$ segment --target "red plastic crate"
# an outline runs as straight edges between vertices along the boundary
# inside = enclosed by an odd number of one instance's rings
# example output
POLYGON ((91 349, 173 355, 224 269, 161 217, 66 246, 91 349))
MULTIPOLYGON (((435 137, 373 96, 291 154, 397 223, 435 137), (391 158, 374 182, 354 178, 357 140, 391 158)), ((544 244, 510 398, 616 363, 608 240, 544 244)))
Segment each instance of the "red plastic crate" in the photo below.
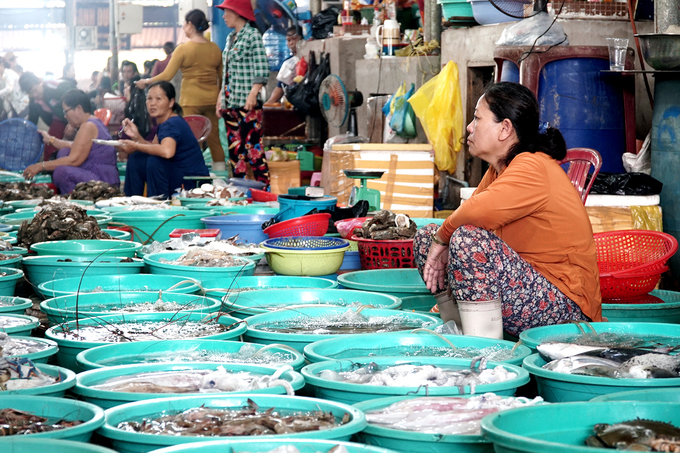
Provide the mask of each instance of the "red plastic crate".
POLYGON ((361 265, 363 270, 374 269, 407 268, 416 268, 413 249, 413 239, 395 240, 376 240, 360 238, 354 236, 349 239, 357 241, 361 265))

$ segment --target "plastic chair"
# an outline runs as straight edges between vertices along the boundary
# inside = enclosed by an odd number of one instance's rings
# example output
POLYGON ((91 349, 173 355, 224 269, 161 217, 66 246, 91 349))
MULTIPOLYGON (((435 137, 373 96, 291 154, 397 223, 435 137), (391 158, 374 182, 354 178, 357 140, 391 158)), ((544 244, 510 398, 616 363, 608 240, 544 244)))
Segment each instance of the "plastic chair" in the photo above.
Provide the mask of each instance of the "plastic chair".
POLYGON ((207 117, 200 115, 187 115, 189 116, 184 116, 184 120, 188 123, 191 129, 199 143, 201 143, 206 140, 209 135, 211 131, 212 127, 211 121, 207 117))
POLYGON ((99 108, 94 111, 94 116, 102 121, 102 123, 107 127, 110 122, 112 117, 112 113, 111 110, 104 108, 99 108))
POLYGON ((557 163, 561 165, 569 163, 569 167, 566 170, 568 176, 581 197, 584 205, 596 177, 600 170, 602 163, 601 155, 595 150, 587 148, 573 148, 567 150, 566 158, 557 163), (588 184, 585 188, 586 180, 592 165, 593 170, 592 175, 588 184))
POLYGON ((39 161, 43 153, 44 146, 42 137, 38 132, 37 126, 26 120, 18 118, 11 118, 0 123, 0 167, 10 171, 23 171, 26 167, 39 161))

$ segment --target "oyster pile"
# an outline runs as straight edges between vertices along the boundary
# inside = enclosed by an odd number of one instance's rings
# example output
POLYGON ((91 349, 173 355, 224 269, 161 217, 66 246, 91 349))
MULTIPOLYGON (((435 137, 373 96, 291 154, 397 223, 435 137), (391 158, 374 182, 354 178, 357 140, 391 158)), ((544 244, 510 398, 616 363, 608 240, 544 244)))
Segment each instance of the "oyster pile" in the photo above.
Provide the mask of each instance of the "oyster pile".
POLYGON ((244 196, 243 192, 233 185, 228 185, 220 180, 216 180, 214 185, 207 183, 201 185, 200 188, 190 189, 192 190, 181 189, 179 192, 179 197, 184 198, 195 198, 218 199, 226 199, 240 197, 244 196))
POLYGON ((43 185, 34 185, 29 183, 19 182, 13 183, 0 183, 0 200, 6 201, 21 200, 26 200, 38 198, 49 198, 54 195, 54 191, 48 187, 43 185))
POLYGON ((123 195, 118 187, 113 186, 105 182, 92 180, 93 181, 78 183, 69 196, 70 199, 96 201, 104 199, 109 199, 115 197, 119 197, 123 195))
POLYGON ((387 210, 381 210, 375 214, 372 218, 365 221, 361 228, 356 228, 353 233, 356 237, 377 240, 389 240, 410 239, 414 238, 417 231, 416 223, 404 214, 395 214, 387 210))
POLYGON ((35 215, 31 222, 25 221, 21 224, 17 236, 19 246, 28 247, 35 243, 48 241, 82 239, 110 239, 109 235, 102 232, 95 218, 88 215, 84 209, 76 206, 68 206, 54 205, 46 207, 35 215))

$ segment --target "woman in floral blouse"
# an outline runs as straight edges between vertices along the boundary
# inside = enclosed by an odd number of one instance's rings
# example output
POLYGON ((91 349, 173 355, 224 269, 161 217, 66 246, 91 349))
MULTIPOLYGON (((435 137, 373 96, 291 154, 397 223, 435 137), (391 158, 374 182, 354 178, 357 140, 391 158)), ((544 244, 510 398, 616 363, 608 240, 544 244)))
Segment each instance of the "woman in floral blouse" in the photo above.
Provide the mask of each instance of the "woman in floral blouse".
POLYGON ((264 156, 261 137, 262 129, 262 102, 259 98, 259 90, 268 83, 269 69, 263 42, 259 31, 250 24, 255 18, 250 0, 226 0, 218 7, 224 10, 223 17, 227 27, 234 29, 227 38, 227 42, 223 53, 224 83, 221 96, 216 107, 218 116, 224 118, 229 142, 229 156, 235 177, 244 177, 249 163, 257 180, 269 184, 268 166, 264 156))

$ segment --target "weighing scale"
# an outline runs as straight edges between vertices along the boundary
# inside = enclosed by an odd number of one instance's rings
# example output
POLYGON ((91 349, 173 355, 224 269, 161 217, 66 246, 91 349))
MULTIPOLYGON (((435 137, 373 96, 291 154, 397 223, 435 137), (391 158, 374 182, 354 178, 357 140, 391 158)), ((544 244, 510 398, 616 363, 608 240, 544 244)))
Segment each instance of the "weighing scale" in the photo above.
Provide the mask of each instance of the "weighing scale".
POLYGON ((380 191, 376 189, 367 188, 367 181, 370 179, 380 179, 383 175, 385 171, 358 169, 354 169, 352 170, 343 170, 343 171, 347 178, 361 180, 361 187, 354 186, 349 197, 348 206, 353 206, 360 200, 366 200, 369 204, 369 212, 372 212, 380 210, 380 191))

